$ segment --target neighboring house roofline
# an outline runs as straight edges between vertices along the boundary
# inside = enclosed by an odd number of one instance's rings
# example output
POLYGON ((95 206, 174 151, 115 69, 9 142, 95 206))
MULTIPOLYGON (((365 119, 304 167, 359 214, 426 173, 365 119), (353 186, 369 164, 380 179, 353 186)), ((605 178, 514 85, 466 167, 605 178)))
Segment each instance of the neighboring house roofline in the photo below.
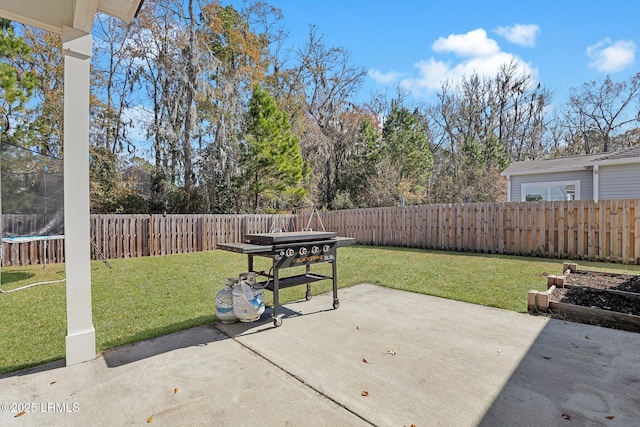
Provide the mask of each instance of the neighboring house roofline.
POLYGON ((597 164, 600 165, 620 165, 627 164, 640 163, 640 144, 635 145, 615 152, 603 153, 601 157, 590 162, 588 164, 592 166, 597 164))
POLYGON ((501 173, 502 176, 515 176, 524 175, 545 174, 549 173, 582 171, 589 168, 589 162, 603 156, 600 154, 592 155, 585 155, 561 157, 555 158, 514 162, 501 173))
POLYGON ((591 169, 591 166, 576 166, 578 167, 566 168, 551 168, 545 169, 525 170, 515 171, 509 172, 506 170, 501 173, 502 176, 510 177, 510 176, 533 175, 545 174, 563 172, 569 172, 582 171, 591 169))
POLYGON ((614 152, 564 157, 538 160, 534 160, 514 162, 501 173, 502 176, 510 177, 511 176, 533 175, 564 172, 571 172, 589 170, 596 166, 604 166, 634 164, 640 164, 640 143, 634 146, 614 152))
POLYGON ((586 165, 592 167, 597 165, 600 166, 624 165, 627 164, 640 164, 640 158, 634 157, 636 158, 621 158, 608 160, 598 161, 591 162, 586 165))

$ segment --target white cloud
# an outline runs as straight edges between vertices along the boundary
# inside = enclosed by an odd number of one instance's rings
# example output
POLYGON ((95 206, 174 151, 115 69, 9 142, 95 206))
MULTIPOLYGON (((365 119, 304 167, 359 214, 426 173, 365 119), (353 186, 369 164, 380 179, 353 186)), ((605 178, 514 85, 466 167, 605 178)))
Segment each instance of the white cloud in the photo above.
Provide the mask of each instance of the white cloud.
POLYGON ((401 80, 401 86, 409 90, 416 95, 425 95, 430 92, 435 92, 441 88, 441 82, 448 80, 451 70, 450 65, 432 58, 428 59, 429 60, 419 62, 414 65, 419 71, 419 77, 415 78, 409 78, 401 80))
POLYGON ((625 40, 621 40, 614 42, 607 38, 587 48, 587 54, 590 59, 589 67, 594 68, 598 71, 608 73, 612 73, 620 71, 626 68, 632 64, 634 60, 636 47, 634 41, 625 40))
MULTIPOLYGON (((464 77, 469 77, 474 75, 494 77, 503 65, 515 61, 520 72, 531 76, 533 81, 538 81, 538 71, 533 66, 517 56, 507 52, 501 51, 496 41, 487 37, 487 33, 482 28, 464 34, 456 34, 436 40, 432 47, 436 53, 453 52, 463 59, 456 61, 445 61, 435 57, 419 61, 414 65, 418 70, 418 76, 405 78, 400 81, 400 85, 409 91, 417 97, 426 98, 434 94, 441 89, 443 83, 447 81, 455 83, 464 77)), ((380 75, 386 75, 380 72, 380 75)))
POLYGON ((469 57, 490 56, 499 53, 500 49, 496 41, 487 37, 487 32, 483 29, 477 29, 464 34, 452 34, 445 38, 441 37, 433 43, 432 48, 437 53, 450 52, 462 57, 469 57))
POLYGON ((472 58, 453 65, 431 58, 425 61, 421 61, 414 65, 419 69, 419 76, 415 78, 408 78, 401 81, 401 86, 410 91, 416 96, 421 97, 427 97, 441 89, 442 83, 446 81, 456 82, 460 80, 464 77, 469 77, 475 74, 482 76, 495 76, 503 65, 509 63, 514 60, 518 66, 519 71, 527 75, 531 75, 532 80, 537 80, 537 70, 517 56, 504 52, 499 52, 492 56, 472 58))
POLYGON ((368 73, 369 76, 374 79, 377 83, 382 84, 390 84, 395 82, 400 79, 403 75, 402 73, 394 71, 386 72, 388 73, 383 73, 377 69, 370 69, 368 73))
POLYGON ((515 26, 498 27, 494 31, 511 43, 528 47, 534 47, 535 45, 536 37, 540 29, 537 25, 531 24, 524 25, 520 24, 513 25, 515 26))

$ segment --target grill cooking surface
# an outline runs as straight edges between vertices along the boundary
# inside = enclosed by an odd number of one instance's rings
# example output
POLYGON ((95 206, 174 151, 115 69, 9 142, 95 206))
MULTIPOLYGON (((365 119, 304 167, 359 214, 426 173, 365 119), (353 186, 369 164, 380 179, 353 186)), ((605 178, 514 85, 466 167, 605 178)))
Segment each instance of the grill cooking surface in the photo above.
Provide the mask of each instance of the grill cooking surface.
POLYGON ((306 231, 299 231, 294 232, 285 232, 269 233, 249 234, 245 235, 245 239, 251 243, 260 244, 291 243, 298 242, 306 242, 310 241, 330 239, 336 236, 336 232, 306 231))

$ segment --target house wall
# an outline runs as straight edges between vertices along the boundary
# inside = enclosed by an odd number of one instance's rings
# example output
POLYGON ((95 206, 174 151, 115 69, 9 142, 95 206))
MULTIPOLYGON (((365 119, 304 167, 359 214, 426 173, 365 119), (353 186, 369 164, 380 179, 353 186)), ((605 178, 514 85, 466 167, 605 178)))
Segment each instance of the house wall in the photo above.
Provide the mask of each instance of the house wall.
POLYGON ((511 196, 509 201, 514 202, 521 202, 521 184, 526 183, 542 183, 560 181, 580 180, 580 200, 593 200, 593 182, 591 169, 583 171, 578 171, 551 173, 542 174, 526 175, 511 176, 510 183, 511 196))
POLYGON ((616 199, 621 199, 640 198, 640 164, 627 164, 629 165, 599 166, 599 200, 616 199))

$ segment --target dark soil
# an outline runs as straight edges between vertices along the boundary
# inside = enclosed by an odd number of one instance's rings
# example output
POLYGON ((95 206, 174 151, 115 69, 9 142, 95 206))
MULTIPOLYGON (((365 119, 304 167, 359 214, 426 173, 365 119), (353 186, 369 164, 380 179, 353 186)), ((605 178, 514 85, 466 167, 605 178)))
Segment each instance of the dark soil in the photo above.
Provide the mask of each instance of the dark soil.
POLYGON ((568 275, 565 280, 565 285, 579 286, 577 287, 559 288, 555 290, 551 297, 553 301, 612 311, 640 316, 640 276, 625 275, 586 271, 578 271, 568 275), (623 291, 618 294, 614 291, 623 291))

